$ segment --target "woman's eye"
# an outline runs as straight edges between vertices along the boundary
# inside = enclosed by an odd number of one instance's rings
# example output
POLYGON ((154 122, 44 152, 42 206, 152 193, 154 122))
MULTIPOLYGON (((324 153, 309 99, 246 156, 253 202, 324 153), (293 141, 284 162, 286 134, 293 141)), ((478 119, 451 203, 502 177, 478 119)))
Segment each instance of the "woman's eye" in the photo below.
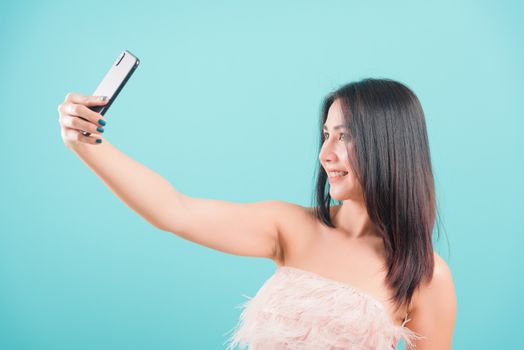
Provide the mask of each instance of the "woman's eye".
MULTIPOLYGON (((345 133, 340 133, 339 139, 340 141, 343 137, 345 140, 346 135, 345 133)), ((323 139, 325 140, 327 139, 329 134, 328 133, 324 133, 323 135, 323 139)))

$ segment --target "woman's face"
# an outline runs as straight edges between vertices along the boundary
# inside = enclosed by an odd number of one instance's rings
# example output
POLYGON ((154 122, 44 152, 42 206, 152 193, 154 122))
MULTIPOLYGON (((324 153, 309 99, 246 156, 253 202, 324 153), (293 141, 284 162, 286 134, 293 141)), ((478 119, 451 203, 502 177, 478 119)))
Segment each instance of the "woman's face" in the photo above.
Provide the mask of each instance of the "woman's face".
POLYGON ((345 124, 340 101, 336 98, 328 110, 327 120, 324 125, 323 136, 323 144, 319 155, 319 159, 324 169, 328 175, 330 196, 335 200, 356 199, 361 199, 361 189, 350 167, 348 156, 348 146, 350 151, 352 151, 353 145, 349 137, 348 130, 345 124), (343 171, 345 175, 339 176, 330 173, 333 171, 343 171))

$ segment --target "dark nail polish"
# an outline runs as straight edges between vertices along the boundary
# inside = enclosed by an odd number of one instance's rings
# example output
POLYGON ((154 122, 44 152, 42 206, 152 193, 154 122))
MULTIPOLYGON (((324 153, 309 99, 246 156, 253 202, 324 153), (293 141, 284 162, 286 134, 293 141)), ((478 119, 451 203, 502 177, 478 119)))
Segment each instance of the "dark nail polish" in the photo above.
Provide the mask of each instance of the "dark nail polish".
POLYGON ((106 122, 104 120, 100 119, 98 121, 100 125, 105 126, 106 124, 106 122))
POLYGON ((104 129, 99 127, 97 127, 97 131, 98 131, 102 133, 104 132, 104 129))
POLYGON ((97 139, 96 141, 97 143, 101 143, 102 141, 102 139, 97 139))

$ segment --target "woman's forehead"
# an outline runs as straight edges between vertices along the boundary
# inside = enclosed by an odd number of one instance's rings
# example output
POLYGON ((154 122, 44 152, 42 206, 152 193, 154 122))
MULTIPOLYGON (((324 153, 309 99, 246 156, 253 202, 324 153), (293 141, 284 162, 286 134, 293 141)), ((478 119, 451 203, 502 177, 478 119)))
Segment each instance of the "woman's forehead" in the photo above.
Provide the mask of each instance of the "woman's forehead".
POLYGON ((339 100, 340 99, 336 99, 331 105, 328 111, 327 117, 324 125, 324 129, 333 130, 342 128, 343 126, 345 129, 345 121, 343 113, 341 104, 339 100))

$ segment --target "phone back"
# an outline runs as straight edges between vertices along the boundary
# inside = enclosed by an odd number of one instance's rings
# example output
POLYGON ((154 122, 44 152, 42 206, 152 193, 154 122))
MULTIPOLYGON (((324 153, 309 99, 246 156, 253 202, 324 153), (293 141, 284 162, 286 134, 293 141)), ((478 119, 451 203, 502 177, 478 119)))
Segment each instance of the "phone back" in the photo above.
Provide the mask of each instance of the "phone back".
POLYGON ((93 94, 95 96, 107 96, 109 101, 108 103, 103 106, 97 106, 91 107, 91 109, 103 115, 108 110, 112 103, 116 98, 123 87, 140 62, 138 58, 125 49, 120 55, 100 83, 93 94))

